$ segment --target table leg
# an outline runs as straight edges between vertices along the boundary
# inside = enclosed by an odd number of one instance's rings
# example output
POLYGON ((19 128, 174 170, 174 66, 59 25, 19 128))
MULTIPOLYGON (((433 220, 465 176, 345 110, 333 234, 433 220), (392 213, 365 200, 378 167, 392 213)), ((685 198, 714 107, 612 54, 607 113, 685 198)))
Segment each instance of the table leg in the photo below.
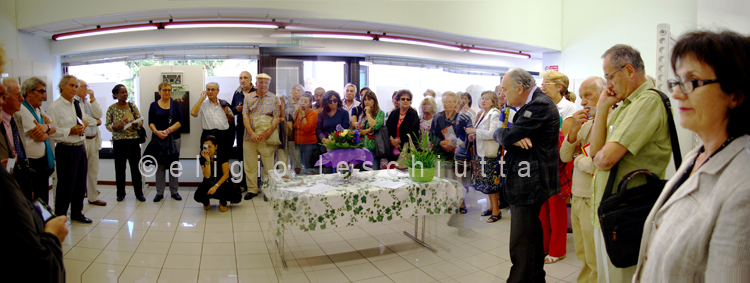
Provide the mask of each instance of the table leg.
POLYGON ((277 252, 279 253, 284 269, 287 269, 287 266, 284 255, 284 247, 285 243, 284 239, 285 233, 284 229, 282 227, 282 232, 280 237, 276 239, 275 242, 276 242, 277 252), (282 240, 280 242, 279 238, 282 240))
POLYGON ((422 220, 423 224, 422 229, 422 238, 421 240, 417 238, 418 234, 418 228, 419 216, 415 221, 415 232, 413 236, 409 233, 405 231, 402 233, 417 243, 430 250, 433 252, 437 252, 437 250, 426 243, 424 241, 425 230, 425 226, 424 224, 426 221, 425 216, 422 216, 422 220))

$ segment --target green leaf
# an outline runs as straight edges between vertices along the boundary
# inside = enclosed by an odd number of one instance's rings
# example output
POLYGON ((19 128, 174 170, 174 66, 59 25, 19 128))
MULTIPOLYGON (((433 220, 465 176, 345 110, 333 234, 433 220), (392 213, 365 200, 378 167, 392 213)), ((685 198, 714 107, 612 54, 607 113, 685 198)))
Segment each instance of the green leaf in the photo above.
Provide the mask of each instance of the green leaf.
POLYGON ((318 222, 323 222, 324 221, 324 217, 323 216, 319 216, 318 218, 318 222))
POLYGON ((320 227, 321 231, 322 230, 326 229, 326 225, 324 224, 323 223, 320 227))
POLYGON ((388 221, 391 221, 393 218, 392 214, 391 216, 390 214, 387 218, 388 221))
POLYGON ((383 220, 383 215, 378 215, 377 220, 378 222, 382 222, 383 220))
POLYGON ((317 224, 315 223, 310 223, 308 227, 310 231, 311 230, 314 231, 316 227, 317 224))

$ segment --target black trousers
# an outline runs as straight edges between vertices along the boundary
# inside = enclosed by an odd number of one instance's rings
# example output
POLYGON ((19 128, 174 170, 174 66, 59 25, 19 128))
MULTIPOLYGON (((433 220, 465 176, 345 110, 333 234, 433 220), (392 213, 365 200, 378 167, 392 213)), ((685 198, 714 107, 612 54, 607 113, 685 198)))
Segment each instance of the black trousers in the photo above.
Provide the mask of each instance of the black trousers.
POLYGON ((511 205, 511 225, 509 249, 512 265, 507 282, 545 282, 544 259, 543 231, 539 216, 541 209, 543 203, 527 205, 511 205))
POLYGON ((194 194, 194 200, 205 205, 208 205, 210 199, 219 199, 222 205, 226 205, 228 201, 232 201, 232 192, 234 189, 231 184, 231 180, 227 179, 216 191, 213 195, 208 195, 207 193, 215 183, 211 183, 209 179, 204 178, 203 181, 196 190, 194 194))
POLYGON ((72 146, 57 143, 55 150, 55 154, 57 162, 57 192, 55 202, 55 215, 66 215, 69 207, 71 211, 71 217, 77 217, 82 215, 83 201, 87 186, 87 159, 84 145, 72 146))
POLYGON ((46 203, 49 203, 49 176, 48 172, 50 172, 48 163, 46 155, 37 159, 29 158, 29 166, 36 171, 36 177, 31 183, 31 187, 33 194, 33 199, 40 198, 46 203))
POLYGON ((140 145, 137 141, 137 139, 122 139, 113 141, 113 149, 115 165, 116 186, 117 190, 117 197, 123 197, 127 194, 125 193, 126 181, 126 162, 129 163, 132 183, 136 197, 140 197, 143 196, 142 187, 142 176, 139 169, 139 164, 141 156, 141 152, 140 145))

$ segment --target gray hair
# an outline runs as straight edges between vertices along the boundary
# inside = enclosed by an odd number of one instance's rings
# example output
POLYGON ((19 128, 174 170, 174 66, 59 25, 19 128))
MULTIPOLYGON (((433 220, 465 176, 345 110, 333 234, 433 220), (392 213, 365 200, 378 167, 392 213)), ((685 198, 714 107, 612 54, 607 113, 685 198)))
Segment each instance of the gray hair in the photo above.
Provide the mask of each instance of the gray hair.
POLYGON ((441 98, 443 100, 447 97, 451 97, 455 99, 457 101, 459 100, 458 96, 455 92, 451 91, 446 91, 442 93, 441 98))
MULTIPOLYGON (((597 93, 599 93, 603 92, 606 87, 606 82, 604 78, 596 76, 591 76, 587 78, 586 79, 585 81, 589 80, 593 80, 595 86, 597 91, 597 93)), ((579 93, 583 93, 582 92, 579 87, 579 93)))
POLYGON ((305 91, 305 90, 304 86, 300 84, 295 84, 297 85, 293 86, 293 88, 298 87, 299 87, 301 93, 304 93, 305 91))
POLYGON ((62 93, 62 88, 68 80, 72 79, 76 79, 76 81, 78 81, 77 77, 74 76, 66 73, 67 74, 64 74, 58 84, 59 91, 62 93))
POLYGON ((210 82, 206 84, 206 90, 208 87, 208 85, 213 84, 215 84, 217 88, 218 91, 220 88, 218 83, 216 82, 210 82))
POLYGON ((645 70, 644 63, 639 51, 635 49, 630 46, 622 44, 618 44, 613 46, 604 53, 601 58, 603 59, 609 55, 610 57, 610 65, 614 67, 619 68, 628 64, 632 65, 636 71, 640 73, 645 74, 645 70))
POLYGON ((435 91, 431 89, 427 89, 424 93, 425 94, 429 94, 427 93, 432 94, 430 95, 434 98, 437 96, 435 91))
POLYGON ((39 85, 41 85, 45 87, 47 86, 45 82, 39 78, 37 77, 32 77, 24 81, 21 87, 22 94, 24 98, 27 96, 28 91, 30 91, 34 89, 39 85))
POLYGON ((6 91, 10 91, 11 87, 14 85, 18 85, 18 81, 15 78, 11 77, 6 77, 2 79, 2 85, 8 90, 6 91))
POLYGON ((531 74, 525 70, 520 68, 514 68, 505 74, 511 81, 514 87, 514 90, 517 90, 517 84, 520 84, 523 90, 530 89, 536 85, 535 80, 531 74))

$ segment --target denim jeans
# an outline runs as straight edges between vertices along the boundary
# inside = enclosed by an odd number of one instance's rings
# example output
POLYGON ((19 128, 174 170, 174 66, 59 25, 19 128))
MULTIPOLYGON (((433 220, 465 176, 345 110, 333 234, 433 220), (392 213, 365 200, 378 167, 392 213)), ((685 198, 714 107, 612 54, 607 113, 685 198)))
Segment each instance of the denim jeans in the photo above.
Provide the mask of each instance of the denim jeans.
POLYGON ((301 154, 301 162, 302 168, 301 173, 307 175, 318 173, 313 166, 310 166, 311 161, 318 159, 320 157, 312 156, 313 152, 318 146, 317 144, 298 144, 301 154))

